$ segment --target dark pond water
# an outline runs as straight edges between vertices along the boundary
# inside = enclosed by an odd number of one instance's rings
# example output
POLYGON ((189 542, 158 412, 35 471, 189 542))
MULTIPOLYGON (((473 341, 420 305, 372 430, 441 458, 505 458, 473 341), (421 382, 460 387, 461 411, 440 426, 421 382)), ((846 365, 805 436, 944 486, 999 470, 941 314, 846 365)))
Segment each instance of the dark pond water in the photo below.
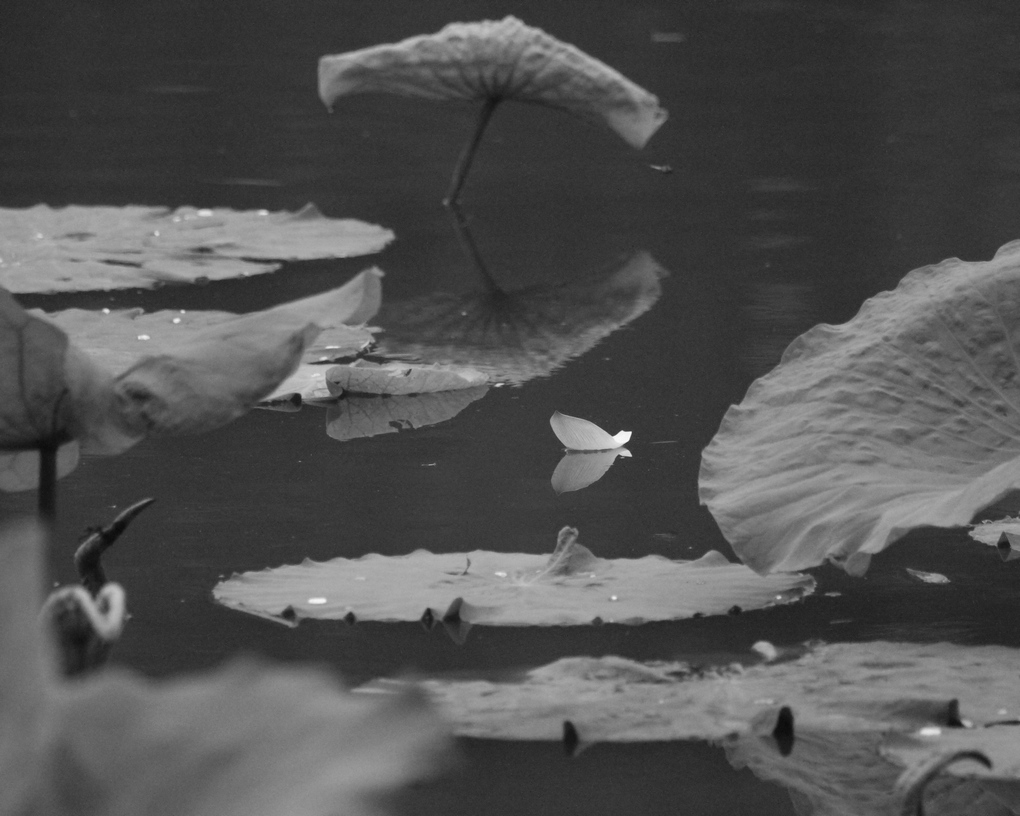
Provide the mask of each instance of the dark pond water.
MULTIPOLYGON (((728 546, 697 497, 698 460, 727 407, 775 363, 788 342, 815 323, 849 320, 864 299, 895 284, 910 269, 951 256, 982 260, 1020 233, 1020 12, 1009 2, 452 2, 198 2, 134 2, 14 2, 5 7, 0 32, 0 205, 145 204, 294 209, 312 200, 328 215, 357 217, 392 228, 398 240, 377 257, 290 265, 272 276, 195 288, 22 299, 31 306, 254 309, 331 287, 371 264, 382 266, 387 305, 438 291, 469 293, 480 285, 440 203, 453 164, 474 119, 473 110, 388 97, 353 97, 328 116, 315 94, 318 56, 440 29, 446 22, 516 15, 605 60, 659 96, 672 118, 640 153, 608 134, 553 111, 508 103, 493 119, 463 200, 480 253, 504 288, 586 283, 643 250, 668 272, 655 307, 550 375, 492 391, 445 423, 346 443, 327 437, 323 411, 257 412, 205 437, 146 441, 119 458, 88 460, 61 484, 60 534, 69 545, 52 553, 56 579, 71 580, 70 543, 81 529, 144 495, 158 498, 107 563, 130 596, 132 618, 114 660, 154 676, 211 666, 240 651, 328 664, 354 683, 399 672, 489 671, 534 666, 574 654, 729 661, 758 641, 891 639, 1020 645, 1015 619, 1017 565, 955 531, 922 531, 877 557, 863 580, 821 567, 818 592, 804 603, 751 614, 630 627, 474 628, 463 646, 414 624, 313 623, 289 629, 214 605, 210 590, 222 575, 302 560, 426 550, 548 552, 561 525, 573 523, 598 555, 691 557, 728 546), (562 452, 547 427, 554 409, 634 432, 633 454, 585 490, 556 495, 549 480, 562 452), (905 575, 905 566, 949 575, 949 586, 922 585, 905 575)), ((461 769, 400 799, 406 813, 795 813, 786 791, 731 767, 721 749, 701 744, 602 745, 569 760, 558 745, 463 741, 461 769)), ((33 497, 3 497, 9 511, 30 509, 33 497)))

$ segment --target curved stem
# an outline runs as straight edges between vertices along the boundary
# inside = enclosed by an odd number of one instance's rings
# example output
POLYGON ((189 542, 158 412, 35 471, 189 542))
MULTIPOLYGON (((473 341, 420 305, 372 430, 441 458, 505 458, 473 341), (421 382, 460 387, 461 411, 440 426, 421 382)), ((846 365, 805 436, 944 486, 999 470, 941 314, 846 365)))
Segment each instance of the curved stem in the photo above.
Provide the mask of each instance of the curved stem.
POLYGON ((480 110, 472 138, 463 149, 456 165, 449 190, 443 204, 448 207, 454 207, 458 199, 484 131, 491 116, 500 101, 500 97, 487 97, 480 110))

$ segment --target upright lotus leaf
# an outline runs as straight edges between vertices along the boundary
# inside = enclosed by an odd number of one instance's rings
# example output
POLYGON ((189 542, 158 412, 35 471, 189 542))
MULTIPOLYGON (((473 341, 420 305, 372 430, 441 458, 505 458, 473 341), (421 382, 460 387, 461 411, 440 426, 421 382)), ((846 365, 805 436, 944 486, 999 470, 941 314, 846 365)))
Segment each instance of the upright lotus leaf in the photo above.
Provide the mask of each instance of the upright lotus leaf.
POLYGON ((382 305, 377 321, 386 330, 378 338, 379 353, 441 363, 473 367, 486 373, 492 381, 519 383, 550 375, 573 358, 581 356, 613 332, 650 310, 660 298, 663 280, 669 273, 646 252, 638 252, 607 274, 599 275, 571 284, 543 284, 512 291, 494 289, 463 295, 439 292, 407 301, 382 305))
POLYGON ((1016 718, 1020 712, 1015 687, 1020 665, 1020 650, 995 646, 968 647, 952 645, 880 642, 815 645, 794 659, 705 670, 679 661, 642 663, 618 657, 567 657, 529 672, 520 680, 433 679, 424 684, 430 694, 442 707, 458 735, 483 738, 538 740, 562 740, 562 720, 571 720, 582 740, 625 742, 694 739, 721 740, 742 735, 772 735, 784 706, 793 713, 793 755, 797 755, 796 734, 800 729, 843 736, 855 734, 989 732, 994 728, 961 728, 960 714, 975 725, 1016 718))
POLYGON ((501 100, 511 99, 553 107, 608 126, 635 148, 641 148, 668 117, 657 98, 598 60, 511 16, 502 20, 450 24, 437 33, 321 58, 319 65, 319 94, 330 110, 340 97, 358 93, 389 93, 441 101, 480 101, 483 105, 478 127, 464 154, 447 201, 455 202, 474 152, 491 112, 501 100))
POLYGON ((271 272, 280 267, 280 261, 348 257, 378 252, 394 238, 392 231, 352 219, 328 219, 311 204, 297 212, 240 211, 183 207, 173 211, 156 207, 69 206, 57 209, 41 205, 26 209, 0 209, 0 284, 15 293, 150 288, 165 283, 191 283, 271 272))
POLYGON ((459 618, 467 623, 509 626, 540 625, 580 625, 598 622, 630 624, 727 613, 736 606, 745 611, 794 601, 813 591, 814 580, 804 574, 763 577, 713 551, 694 561, 674 561, 655 554, 635 559, 600 559, 584 548, 577 549, 575 533, 561 532, 559 543, 572 545, 552 556, 481 551, 436 554, 421 550, 397 557, 370 554, 356 559, 339 558, 237 574, 215 585, 213 598, 223 605, 291 625, 300 618, 342 619, 352 614, 358 620, 417 621, 426 613, 437 620, 459 598, 459 618))
POLYGON ((337 396, 344 393, 386 395, 402 395, 431 393, 474 388, 487 383, 488 379, 484 373, 473 369, 435 365, 417 365, 394 362, 378 364, 362 360, 358 360, 351 364, 334 366, 325 373, 325 380, 330 392, 337 396))
POLYGON ((589 452, 567 451, 556 466, 551 478, 551 485, 557 494, 583 489, 597 481, 607 472, 617 457, 632 457, 630 451, 625 448, 617 448, 612 450, 589 452))
POLYGON ((916 527, 965 525, 976 512, 1020 485, 1020 295, 1020 241, 1004 245, 990 262, 969 263, 954 259, 910 272, 895 289, 867 301, 853 320, 840 326, 818 325, 790 344, 777 369, 753 383, 741 404, 729 409, 718 432, 703 453, 699 484, 700 496, 741 558, 759 572, 802 569, 832 558, 854 573, 863 572, 870 557, 916 527))
POLYGON ((0 727, 0 813, 75 816, 85 813, 143 816, 271 815, 304 816, 376 813, 379 794, 434 770, 445 743, 445 728, 421 695, 411 690, 397 698, 370 698, 346 693, 326 674, 308 669, 268 667, 247 663, 178 680, 153 682, 125 671, 98 672, 70 683, 59 677, 49 645, 38 623, 44 542, 36 527, 8 528, 0 545, 0 727))
POLYGON ((488 392, 488 385, 471 388, 409 396, 396 396, 388 398, 351 396, 330 402, 327 406, 326 432, 329 437, 341 441, 413 430, 449 420, 488 392))
POLYGON ((549 421, 555 435, 568 450, 597 452, 620 448, 631 439, 632 432, 624 431, 611 435, 590 421, 555 411, 549 421))

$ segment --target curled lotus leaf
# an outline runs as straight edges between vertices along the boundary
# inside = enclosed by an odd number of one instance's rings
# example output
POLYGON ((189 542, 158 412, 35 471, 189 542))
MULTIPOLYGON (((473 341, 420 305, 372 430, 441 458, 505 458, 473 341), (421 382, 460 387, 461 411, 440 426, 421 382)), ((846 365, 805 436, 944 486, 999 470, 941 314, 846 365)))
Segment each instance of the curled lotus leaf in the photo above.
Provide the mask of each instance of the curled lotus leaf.
POLYGON ((702 454, 699 495, 740 557, 759 572, 804 569, 830 558, 857 575, 865 570, 869 558, 916 527, 966 525, 974 514, 1020 484, 1020 241, 1003 246, 991 261, 973 263, 952 259, 908 273, 896 289, 867 300, 855 318, 841 326, 819 325, 792 342, 776 369, 753 383, 742 402, 728 410, 718 432, 702 454))
POLYGON ((946 734, 978 731, 958 727, 960 711, 974 724, 994 722, 1020 714, 1015 695, 1015 679, 1020 668, 1020 650, 995 646, 966 647, 948 644, 875 643, 816 644, 775 662, 705 668, 678 661, 640 662, 614 656, 564 658, 509 680, 446 678, 427 680, 425 687, 446 713, 458 735, 485 738, 533 740, 561 740, 563 720, 571 720, 583 740, 624 742, 690 739, 720 740, 739 735, 772 735, 784 706, 793 712, 794 755, 798 729, 839 735, 892 733, 916 734, 922 728, 946 734))
POLYGON ((349 94, 379 92, 437 100, 492 100, 513 99, 560 109, 585 119, 605 124, 635 148, 641 148, 668 117, 655 97, 597 59, 511 16, 502 20, 450 24, 435 34, 416 36, 394 44, 379 45, 347 53, 322 57, 319 66, 319 95, 330 109, 338 99, 349 94))
POLYGON ((350 694, 322 671, 240 663, 212 672, 157 683, 123 670, 100 671, 70 682, 61 677, 47 632, 38 622, 46 542, 37 526, 4 529, 0 549, 0 778, 0 813, 43 813, 60 816, 90 813, 191 816, 278 813, 307 816, 342 813, 360 816, 377 813, 378 795, 432 772, 442 758, 447 729, 422 695, 412 689, 389 699, 350 694))
POLYGON ((635 559, 599 559, 576 541, 576 530, 564 527, 553 555, 479 551, 439 554, 420 550, 398 557, 370 554, 356 559, 338 558, 323 562, 310 562, 233 575, 215 586, 213 597, 224 606, 290 624, 301 618, 341 620, 352 613, 357 620, 418 621, 428 609, 437 620, 459 599, 459 619, 472 624, 513 626, 536 625, 584 625, 595 621, 630 624, 727 613, 735 606, 749 610, 795 601, 814 590, 814 580, 804 575, 761 576, 713 551, 694 561, 674 561, 655 554, 635 559))
POLYGON ((190 283, 252 275, 274 271, 282 261, 348 257, 378 252, 394 239, 391 230, 352 219, 329 219, 311 204, 297 212, 240 211, 183 207, 173 211, 156 207, 70 206, 56 209, 39 205, 25 209, 0 209, 0 285, 16 293, 150 288, 165 283, 190 283))

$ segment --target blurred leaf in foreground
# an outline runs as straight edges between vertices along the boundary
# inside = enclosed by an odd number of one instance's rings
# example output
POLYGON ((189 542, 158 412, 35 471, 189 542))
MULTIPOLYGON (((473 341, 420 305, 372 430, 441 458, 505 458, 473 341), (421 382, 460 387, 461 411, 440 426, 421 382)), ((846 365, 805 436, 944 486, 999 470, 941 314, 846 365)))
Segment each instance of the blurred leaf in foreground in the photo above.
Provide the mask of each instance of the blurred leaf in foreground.
POLYGON ((729 408, 715 437, 704 450, 699 481, 700 497, 741 559, 760 572, 805 569, 831 558, 853 574, 863 573, 871 557, 916 527, 967 525, 974 514, 1020 484, 1020 241, 1004 245, 991 261, 970 263, 952 259, 908 273, 896 289, 868 300, 854 319, 840 326, 818 325, 790 344, 777 368, 751 385, 741 405, 729 408))
POLYGON ((410 690, 395 698, 373 698, 345 693, 324 672, 240 663, 218 671, 167 682, 153 682, 124 671, 102 671, 73 682, 62 681, 38 620, 44 541, 38 527, 7 528, 0 546, 0 780, 0 814, 175 816, 320 816, 375 813, 379 794, 434 770, 445 746, 445 728, 421 695, 410 690))
POLYGON ((667 112, 659 106, 657 98, 598 60, 511 16, 502 20, 451 24, 435 34, 413 37, 394 44, 380 45, 346 53, 321 57, 319 68, 319 95, 330 110, 341 97, 358 93, 389 93, 441 101, 477 101, 483 104, 474 136, 464 150, 446 199, 448 204, 456 201, 484 129, 495 107, 505 98, 552 107, 607 125, 635 148, 641 148, 667 118, 667 112))
POLYGON ((70 206, 56 209, 41 205, 26 209, 0 209, 0 285, 15 293, 151 288, 163 283, 193 283, 271 272, 283 261, 349 257, 378 252, 394 239, 391 230, 356 220, 327 218, 311 204, 296 213, 183 207, 173 211, 156 207, 70 206))
MULTIPOLYGON (((248 315, 216 314, 205 319, 195 312, 187 322, 179 318, 159 317, 160 331, 155 343, 149 334, 132 335, 131 318, 72 310, 53 317, 73 330, 87 324, 90 331, 79 331, 88 354, 69 341, 64 331, 51 320, 24 311, 7 292, 0 290, 0 367, 22 375, 6 377, 0 389, 0 450, 23 451, 38 449, 44 453, 39 484, 50 484, 57 477, 56 447, 77 438, 89 452, 119 453, 150 433, 182 434, 209 431, 236 418, 265 398, 294 370, 321 329, 341 327, 346 319, 364 320, 366 298, 377 307, 378 272, 368 269, 340 288, 248 315)), ((0 480, 6 486, 25 487, 23 475, 34 470, 23 454, 17 461, 3 463, 14 478, 0 480)))
POLYGON ((427 611, 438 620, 458 600, 459 619, 472 624, 513 626, 534 625, 582 625, 596 622, 632 624, 748 610, 792 602, 813 591, 814 579, 798 574, 763 577, 713 551, 694 561, 674 561, 655 554, 635 559, 600 559, 576 542, 576 529, 563 528, 557 544, 570 537, 569 547, 559 546, 551 556, 481 551, 439 554, 419 550, 403 556, 367 555, 356 559, 338 558, 322 563, 312 561, 233 576, 215 585, 214 599, 229 607, 289 624, 300 618, 341 619, 353 613, 357 620, 416 621, 427 611))

